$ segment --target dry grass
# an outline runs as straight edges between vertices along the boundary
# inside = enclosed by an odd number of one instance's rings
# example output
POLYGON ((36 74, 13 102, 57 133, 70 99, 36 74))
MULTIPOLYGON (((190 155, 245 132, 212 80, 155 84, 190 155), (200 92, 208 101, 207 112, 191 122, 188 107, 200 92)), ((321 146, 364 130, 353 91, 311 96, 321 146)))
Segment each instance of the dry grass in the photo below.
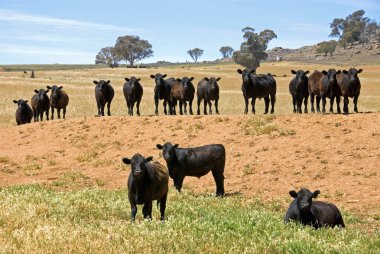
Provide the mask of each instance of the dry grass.
MULTIPOLYGON (((123 68, 109 69, 60 70, 36 71, 36 79, 30 79, 21 72, 0 72, 0 109, 0 126, 16 125, 14 117, 16 106, 11 100, 22 98, 30 100, 33 95, 33 90, 55 84, 64 86, 70 96, 67 118, 93 116, 97 113, 94 95, 94 86, 92 81, 98 79, 109 79, 115 90, 115 97, 111 107, 111 114, 116 115, 127 115, 126 105, 122 91, 125 76, 139 76, 144 89, 144 93, 141 105, 141 113, 146 116, 154 113, 153 91, 154 82, 148 75, 156 73, 166 73, 170 77, 195 76, 194 86, 202 78, 206 76, 217 76, 222 78, 219 83, 221 90, 220 101, 219 105, 221 114, 243 114, 244 104, 241 92, 241 77, 235 70, 240 66, 233 64, 225 64, 223 65, 189 67, 185 66, 180 66, 152 69, 129 69, 123 68)), ((278 86, 275 114, 292 114, 291 98, 288 91, 288 85, 292 75, 289 70, 296 69, 302 69, 311 71, 331 68, 331 66, 319 65, 310 65, 288 62, 266 63, 257 71, 261 73, 275 73, 278 86)), ((360 75, 362 83, 362 91, 359 100, 359 111, 365 112, 370 111, 379 111, 380 91, 379 87, 380 77, 380 66, 362 66, 364 72, 360 75)), ((264 101, 259 99, 256 103, 256 114, 262 114, 264 109, 264 101)), ((163 114, 162 102, 160 102, 159 114, 163 114)), ((196 99, 193 103, 193 112, 196 108, 196 99)), ((350 111, 354 105, 350 101, 350 111)), ((349 66, 335 68, 343 69, 349 66)))

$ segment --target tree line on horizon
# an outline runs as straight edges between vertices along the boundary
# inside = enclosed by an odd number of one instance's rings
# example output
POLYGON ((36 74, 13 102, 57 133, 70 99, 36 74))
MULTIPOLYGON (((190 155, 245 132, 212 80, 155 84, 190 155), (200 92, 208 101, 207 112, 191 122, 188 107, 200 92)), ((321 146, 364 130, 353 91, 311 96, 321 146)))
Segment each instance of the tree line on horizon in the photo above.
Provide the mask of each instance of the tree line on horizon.
MULTIPOLYGON (((332 55, 338 44, 346 49, 346 46, 357 42, 364 43, 373 39, 380 40, 380 23, 367 17, 364 17, 365 10, 358 10, 344 18, 335 18, 330 24, 331 32, 329 37, 337 37, 338 40, 323 41, 317 45, 316 53, 323 53, 332 55)), ((256 34, 255 28, 247 27, 242 29, 244 39, 240 46, 240 49, 235 51, 231 46, 222 46, 219 50, 222 55, 223 59, 232 57, 235 62, 247 68, 254 69, 260 66, 260 62, 267 59, 268 55, 266 52, 268 47, 269 42, 278 37, 273 30, 266 29, 256 34)), ((137 62, 149 57, 153 56, 152 45, 146 40, 140 39, 140 36, 128 35, 117 37, 117 39, 114 46, 102 48, 96 56, 95 64, 106 64, 112 67, 117 67, 122 60, 132 66, 137 62)), ((196 48, 187 50, 187 52, 194 62, 198 62, 199 58, 203 55, 204 50, 199 48, 196 48)))

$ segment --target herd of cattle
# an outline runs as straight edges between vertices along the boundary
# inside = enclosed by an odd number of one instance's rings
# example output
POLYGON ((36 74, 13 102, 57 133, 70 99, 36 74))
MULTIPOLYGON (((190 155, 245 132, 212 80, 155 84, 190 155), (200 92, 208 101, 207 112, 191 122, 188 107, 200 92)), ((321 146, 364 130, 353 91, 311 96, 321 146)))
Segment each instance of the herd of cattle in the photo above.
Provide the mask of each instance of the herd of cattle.
MULTIPOLYGON (((150 219, 152 215, 152 201, 156 199, 160 206, 161 220, 165 220, 165 213, 167 198, 169 177, 173 179, 175 188, 180 192, 185 176, 202 177, 211 171, 215 181, 217 196, 224 196, 224 173, 226 154, 224 146, 219 144, 190 148, 179 148, 177 144, 166 143, 155 146, 162 151, 167 167, 157 162, 151 162, 153 158, 135 154, 131 159, 123 157, 123 163, 131 165, 131 172, 128 179, 128 195, 131 207, 131 217, 134 222, 137 211, 137 205, 144 205, 142 210, 144 218, 150 219)), ((340 97, 344 97, 343 113, 348 113, 348 96, 354 99, 354 111, 358 113, 357 104, 361 86, 358 75, 363 70, 352 68, 344 71, 332 69, 325 71, 315 71, 308 77, 309 71, 290 71, 296 76, 290 81, 289 91, 293 99, 293 112, 302 114, 302 103, 304 103, 304 113, 307 113, 308 98, 310 95, 311 112, 315 112, 314 99, 316 97, 317 112, 320 112, 320 102, 322 98, 322 113, 326 112, 326 99, 330 98, 330 112, 333 112, 334 99, 337 105, 337 112, 341 114, 340 105, 340 97)), ((288 193, 294 198, 285 216, 285 222, 295 220, 305 225, 310 225, 316 228, 325 227, 345 227, 342 216, 338 208, 332 204, 312 200, 320 194, 319 190, 312 192, 307 189, 302 189, 298 192, 293 190, 288 193)), ((155 80, 154 98, 155 106, 155 114, 158 114, 158 102, 163 99, 164 114, 176 114, 176 107, 178 101, 180 114, 187 114, 187 103, 189 107, 189 113, 193 114, 192 105, 195 95, 195 88, 192 82, 194 78, 185 77, 181 79, 170 78, 166 79, 167 75, 158 74, 149 76, 155 80)), ((49 121, 49 112, 51 108, 51 119, 54 119, 54 109, 57 109, 58 119, 62 108, 64 118, 69 101, 69 97, 61 86, 47 86, 47 90, 42 89, 36 90, 31 102, 32 108, 23 100, 13 101, 19 105, 16 114, 17 124, 30 123, 34 116, 34 121, 43 120, 43 113, 49 121), (49 99, 47 92, 52 91, 49 99)), ((242 77, 242 90, 245 103, 244 113, 248 114, 248 104, 251 97, 252 113, 255 113, 255 100, 264 98, 266 115, 269 110, 269 104, 272 104, 270 113, 274 113, 274 107, 276 99, 276 79, 270 74, 265 75, 256 74, 255 70, 236 70, 242 77)), ((212 101, 214 101, 215 111, 218 115, 219 87, 218 82, 220 78, 206 78, 199 81, 197 88, 197 114, 200 115, 200 106, 203 99, 204 105, 203 114, 212 114, 212 101)), ((127 105, 129 115, 133 115, 134 105, 138 108, 136 114, 140 116, 140 104, 143 94, 143 88, 138 77, 125 78, 126 82, 123 87, 123 91, 127 105)), ((114 90, 109 80, 94 81, 95 87, 95 95, 98 111, 98 116, 104 116, 104 109, 107 104, 107 114, 111 116, 110 107, 114 94, 114 90)))
MULTIPOLYGON (((314 100, 315 96, 317 112, 320 112, 320 102, 322 98, 322 113, 326 113, 326 99, 330 98, 330 112, 333 113, 334 99, 337 105, 337 112, 341 114, 340 99, 344 98, 343 112, 348 115, 348 97, 353 98, 354 111, 358 112, 357 103, 361 87, 358 75, 363 69, 350 68, 348 71, 331 69, 327 71, 315 71, 308 77, 309 71, 290 71, 296 76, 290 81, 289 91, 292 96, 293 112, 302 113, 302 103, 304 103, 304 113, 308 112, 308 99, 310 95, 311 112, 315 113, 314 100)), ((167 75, 158 74, 149 76, 155 80, 154 96, 155 114, 158 115, 158 102, 163 99, 164 114, 175 115, 178 101, 180 114, 187 114, 187 104, 189 107, 189 113, 193 114, 192 105, 195 95, 195 87, 192 82, 194 78, 185 77, 181 79, 170 78, 166 79, 167 75)), ((32 98, 31 102, 32 108, 27 104, 27 100, 14 100, 18 105, 16 112, 16 123, 21 124, 30 123, 34 116, 34 121, 43 120, 43 114, 46 113, 46 119, 49 120, 49 112, 51 108, 51 119, 54 119, 54 109, 57 109, 58 118, 60 118, 60 111, 63 110, 63 118, 65 118, 66 110, 69 100, 68 94, 58 86, 47 86, 47 89, 34 90, 36 94, 32 98), (50 100, 47 94, 51 88, 50 100)), ((236 70, 242 77, 242 91, 245 103, 244 114, 248 113, 249 98, 251 99, 252 113, 255 113, 255 100, 264 98, 266 115, 269 110, 269 104, 272 104, 270 113, 274 113, 274 107, 276 99, 276 91, 277 87, 275 78, 269 73, 265 75, 256 73, 255 69, 236 70)), ((212 114, 212 101, 214 102, 215 112, 219 114, 218 104, 219 100, 219 87, 218 82, 220 78, 206 77, 199 81, 196 92, 197 98, 197 112, 199 116, 202 99, 204 104, 203 111, 204 115, 212 114), (207 105, 209 109, 207 114, 207 105)), ((126 82, 123 87, 123 91, 127 106, 129 115, 133 115, 135 103, 137 110, 136 114, 140 116, 140 104, 143 94, 143 89, 139 77, 125 78, 126 82)), ((111 115, 110 107, 115 93, 109 81, 94 81, 95 87, 95 95, 98 111, 98 116, 105 116, 104 110, 107 105, 107 115, 111 115)))

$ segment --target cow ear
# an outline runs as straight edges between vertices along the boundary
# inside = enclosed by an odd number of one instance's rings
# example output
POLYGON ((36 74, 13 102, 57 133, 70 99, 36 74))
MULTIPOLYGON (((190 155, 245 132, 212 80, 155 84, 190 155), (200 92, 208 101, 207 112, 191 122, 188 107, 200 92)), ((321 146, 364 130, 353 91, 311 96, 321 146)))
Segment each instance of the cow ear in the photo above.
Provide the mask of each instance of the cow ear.
POLYGON ((109 84, 110 82, 110 80, 107 80, 106 83, 109 84))
POLYGON ((51 89, 51 87, 49 86, 47 86, 47 89, 51 89))
POLYGON ((345 74, 348 74, 348 71, 346 70, 341 71, 345 74))
POLYGON ((93 82, 94 84, 98 84, 98 81, 94 80, 93 82))
POLYGON ((145 158, 146 162, 149 162, 153 160, 153 156, 148 156, 150 157, 145 158))
POLYGON ((293 190, 291 191, 289 191, 289 195, 294 198, 297 198, 298 196, 297 192, 293 190))
POLYGON ((167 74, 165 74, 161 77, 164 78, 168 77, 167 76, 167 74))
POLYGON ((176 144, 175 143, 174 148, 178 148, 178 146, 180 145, 176 144))
POLYGON ((335 73, 338 74, 342 73, 341 72, 341 70, 339 70, 335 73))
POLYGON ((17 100, 13 100, 13 102, 17 104, 19 102, 17 100))
POLYGON ((178 82, 182 82, 182 79, 177 78, 176 81, 178 82))
POLYGON ((131 160, 128 158, 123 158, 122 161, 126 164, 128 165, 131 164, 131 160))
POLYGON ((359 69, 357 73, 361 73, 363 70, 364 69, 359 69))
POLYGON ((296 71, 295 70, 291 70, 292 75, 293 74, 296 74, 296 71))
POLYGON ((205 81, 209 81, 209 78, 205 77, 204 79, 205 81))
POLYGON ((324 70, 321 72, 325 75, 329 74, 324 70))
POLYGON ((190 81, 193 81, 194 77, 192 77, 188 80, 190 81))
POLYGON ((39 93, 39 91, 38 90, 34 90, 35 93, 39 93))
POLYGON ((139 78, 135 80, 139 81, 142 80, 140 79, 142 78, 139 78))
POLYGON ((321 191, 317 190, 313 192, 313 198, 317 198, 317 196, 321 193, 319 192, 321 191))
POLYGON ((49 89, 44 92, 46 95, 50 90, 49 89))
POLYGON ((256 69, 252 69, 250 72, 250 74, 252 74, 256 73, 256 69))
POLYGON ((310 71, 308 70, 305 72, 303 73, 306 75, 310 73, 310 71))
POLYGON ((222 78, 219 77, 215 80, 218 81, 222 78))
POLYGON ((155 79, 155 75, 154 76, 153 74, 149 76, 153 79, 155 79))
POLYGON ((125 78, 125 81, 129 82, 131 80, 129 78, 125 78))
POLYGON ((240 75, 241 74, 244 72, 240 69, 237 69, 237 71, 240 75))
POLYGON ((160 150, 164 149, 163 148, 163 146, 159 144, 157 144, 156 147, 160 150))
POLYGON ((63 87, 64 86, 60 86, 57 88, 61 90, 63 87))
POLYGON ((24 103, 26 104, 28 101, 29 100, 25 100, 24 103))

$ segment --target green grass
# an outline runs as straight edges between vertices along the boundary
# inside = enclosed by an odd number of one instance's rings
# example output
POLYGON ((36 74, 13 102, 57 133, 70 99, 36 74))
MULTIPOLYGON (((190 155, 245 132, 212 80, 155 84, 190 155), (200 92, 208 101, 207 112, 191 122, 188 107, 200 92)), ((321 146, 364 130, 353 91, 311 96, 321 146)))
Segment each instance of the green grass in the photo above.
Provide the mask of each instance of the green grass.
POLYGON ((284 207, 278 203, 263 204, 255 198, 248 199, 238 195, 225 198, 216 198, 212 196, 194 196, 189 193, 178 194, 170 190, 167 209, 167 220, 164 224, 159 221, 159 211, 154 204, 152 222, 144 221, 141 214, 141 206, 139 206, 136 224, 130 224, 130 211, 126 189, 110 191, 94 189, 88 189, 76 191, 57 192, 38 185, 25 185, 0 189, 0 253, 144 253, 346 253, 380 253, 380 232, 369 234, 359 229, 361 221, 353 215, 344 213, 348 228, 343 230, 331 229, 314 230, 294 223, 285 226, 283 222, 284 207))

